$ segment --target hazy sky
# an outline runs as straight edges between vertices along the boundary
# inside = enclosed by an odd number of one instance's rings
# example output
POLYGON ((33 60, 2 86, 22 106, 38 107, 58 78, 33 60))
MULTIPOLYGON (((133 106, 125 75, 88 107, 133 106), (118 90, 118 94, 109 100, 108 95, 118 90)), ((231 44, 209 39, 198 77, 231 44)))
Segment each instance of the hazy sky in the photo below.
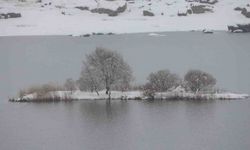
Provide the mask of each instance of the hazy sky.
POLYGON ((105 47, 116 50, 123 54, 124 58, 133 68, 136 79, 136 83, 144 83, 148 74, 153 71, 161 69, 168 69, 183 76, 186 71, 190 69, 201 69, 214 75, 218 81, 218 86, 229 90, 250 93, 250 61, 250 42, 249 44, 250 34, 235 34, 220 32, 213 34, 205 34, 198 32, 172 32, 163 34, 167 36, 158 37, 145 34, 116 35, 112 36, 98 36, 86 38, 82 37, 58 36, 14 37, 0 37, 0 98, 4 98, 15 95, 20 88, 24 88, 37 83, 46 83, 52 81, 62 83, 67 78, 71 77, 74 79, 78 79, 81 69, 81 62, 84 58, 84 55, 91 52, 98 46, 105 47))

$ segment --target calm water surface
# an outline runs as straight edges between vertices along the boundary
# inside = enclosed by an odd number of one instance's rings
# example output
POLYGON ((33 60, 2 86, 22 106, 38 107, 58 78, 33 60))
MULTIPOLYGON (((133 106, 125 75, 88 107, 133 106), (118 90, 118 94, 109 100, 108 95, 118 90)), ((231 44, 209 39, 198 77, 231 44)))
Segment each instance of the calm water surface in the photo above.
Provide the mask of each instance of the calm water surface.
POLYGON ((199 32, 170 32, 161 37, 149 36, 145 34, 137 34, 106 36, 95 36, 87 38, 80 37, 56 36, 0 37, 0 150, 78 150, 210 150, 250 150, 250 100, 222 101, 224 100, 206 101, 113 101, 108 104, 105 100, 95 101, 77 101, 69 103, 8 103, 7 98, 15 95, 22 88, 41 83, 46 83, 51 81, 62 83, 67 77, 78 78, 81 70, 81 62, 86 54, 94 50, 97 45, 117 50, 122 53, 124 57, 133 68, 137 83, 144 83, 149 73, 160 69, 168 69, 182 75, 189 69, 196 68, 210 72, 218 79, 218 86, 232 91, 241 92, 250 94, 250 34, 233 34, 222 32, 207 35, 199 32))
POLYGON ((63 83, 68 78, 78 79, 81 71, 82 60, 84 59, 85 55, 91 52, 99 46, 119 51, 123 55, 125 60, 130 64, 134 72, 137 83, 145 83, 149 73, 162 69, 167 69, 182 76, 190 69, 202 69, 214 75, 217 80, 217 86, 231 91, 247 93, 250 94, 250 82, 249 78, 250 74, 250 34, 235 34, 224 32, 216 32, 213 34, 204 34, 200 32, 167 32, 162 36, 148 36, 148 34, 131 34, 107 36, 92 36, 88 38, 81 37, 59 36, 0 37, 0 99, 5 99, 9 96, 15 96, 20 89, 28 87, 32 85, 50 82, 54 82, 63 83))
POLYGON ((142 101, 113 101, 109 104, 105 100, 93 101, 77 101, 70 103, 1 103, 0 108, 0 150, 10 150, 14 149, 23 150, 46 150, 51 149, 70 150, 145 150, 160 149, 183 150, 250 150, 250 100, 245 100, 225 101, 221 100, 215 101, 156 101, 152 102, 142 101))

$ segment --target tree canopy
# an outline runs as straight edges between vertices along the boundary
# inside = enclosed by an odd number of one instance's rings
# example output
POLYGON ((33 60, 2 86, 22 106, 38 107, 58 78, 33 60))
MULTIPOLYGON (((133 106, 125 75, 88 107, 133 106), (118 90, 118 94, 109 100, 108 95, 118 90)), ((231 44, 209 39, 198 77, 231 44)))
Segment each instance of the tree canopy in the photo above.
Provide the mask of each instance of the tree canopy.
POLYGON ((206 88, 213 87, 216 83, 216 79, 210 74, 206 72, 199 70, 189 70, 186 74, 184 78, 185 82, 186 82, 188 87, 194 92, 198 92, 203 89, 206 88))
POLYGON ((86 58, 83 62, 83 68, 79 82, 84 81, 86 81, 82 83, 88 84, 86 85, 92 88, 92 89, 97 91, 99 89, 104 87, 106 90, 106 94, 108 94, 110 99, 111 91, 111 89, 116 85, 118 84, 125 85, 121 83, 130 83, 133 78, 132 73, 132 71, 130 67, 124 60, 120 53, 107 49, 99 47, 95 49, 95 51, 87 55, 86 54, 86 58))

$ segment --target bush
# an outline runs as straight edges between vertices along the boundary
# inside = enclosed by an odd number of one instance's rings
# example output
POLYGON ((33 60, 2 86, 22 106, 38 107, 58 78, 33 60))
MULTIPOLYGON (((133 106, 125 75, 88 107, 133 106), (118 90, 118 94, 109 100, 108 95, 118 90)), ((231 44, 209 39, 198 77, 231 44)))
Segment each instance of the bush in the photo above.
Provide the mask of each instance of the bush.
POLYGON ((73 91, 77 89, 76 86, 76 84, 74 80, 70 78, 68 78, 65 82, 64 86, 65 90, 73 92, 71 91, 73 91))
POLYGON ((149 80, 148 84, 152 86, 152 88, 156 90, 158 92, 163 92, 168 90, 173 87, 175 87, 179 85, 181 80, 176 74, 174 74, 167 70, 159 70, 159 71, 152 73, 148 76, 148 82, 149 80))
POLYGON ((39 85, 31 86, 30 88, 26 89, 24 89, 20 90, 19 95, 21 97, 22 97, 29 94, 35 94, 36 92, 37 97, 42 98, 42 97, 46 97, 49 92, 62 91, 66 90, 61 86, 57 85, 56 85, 52 83, 48 83, 48 84, 39 85))
POLYGON ((156 92, 157 91, 153 88, 151 84, 148 83, 144 85, 143 94, 144 96, 148 97, 148 98, 153 100, 155 96, 156 92))
POLYGON ((171 71, 165 70, 159 70, 159 71, 152 73, 148 76, 148 83, 146 83, 143 90, 144 92, 144 96, 146 96, 151 99, 154 99, 156 91, 157 92, 165 92, 174 87, 176 87, 181 84, 181 79, 175 74, 169 72, 171 71))
POLYGON ((212 87, 216 84, 216 80, 211 74, 204 72, 200 70, 189 70, 186 74, 184 78, 185 81, 187 85, 192 91, 197 93, 198 92, 203 89, 212 87))

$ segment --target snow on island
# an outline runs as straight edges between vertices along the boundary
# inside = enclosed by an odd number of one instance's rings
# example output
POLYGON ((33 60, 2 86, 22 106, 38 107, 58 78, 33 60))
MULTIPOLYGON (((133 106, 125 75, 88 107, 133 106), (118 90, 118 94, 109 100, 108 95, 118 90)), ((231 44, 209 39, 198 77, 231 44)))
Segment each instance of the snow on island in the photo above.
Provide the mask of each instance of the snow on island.
POLYGON ((227 25, 245 24, 249 24, 250 20, 239 12, 234 10, 237 7, 245 8, 245 15, 249 14, 249 0, 242 0, 238 1, 232 0, 199 0, 162 0, 158 1, 136 0, 117 0, 113 1, 101 0, 32 0, 2 0, 0 3, 0 29, 0 36, 27 35, 82 35, 96 33, 130 33, 151 32, 174 31, 185 31, 209 29, 216 30, 227 30, 227 25), (142 12, 149 12, 154 15, 146 15, 142 12))
MULTIPOLYGON (((60 91, 52 92, 48 93, 45 97, 41 98, 38 98, 36 94, 30 94, 26 95, 21 98, 10 99, 10 101, 15 102, 26 102, 47 101, 61 101, 82 100, 107 100, 108 96, 105 91, 100 91, 98 96, 98 94, 94 92, 86 92, 78 90, 74 91, 60 91)), ((219 93, 207 94, 198 93, 186 92, 182 90, 176 89, 175 90, 168 92, 159 92, 155 93, 154 99, 157 100, 214 100, 218 99, 223 100, 230 100, 245 99, 249 98, 249 94, 239 94, 227 92, 223 93, 219 93)), ((111 99, 114 100, 150 100, 151 98, 144 96, 143 92, 141 91, 128 91, 124 92, 118 91, 112 91, 111 94, 111 99)))

